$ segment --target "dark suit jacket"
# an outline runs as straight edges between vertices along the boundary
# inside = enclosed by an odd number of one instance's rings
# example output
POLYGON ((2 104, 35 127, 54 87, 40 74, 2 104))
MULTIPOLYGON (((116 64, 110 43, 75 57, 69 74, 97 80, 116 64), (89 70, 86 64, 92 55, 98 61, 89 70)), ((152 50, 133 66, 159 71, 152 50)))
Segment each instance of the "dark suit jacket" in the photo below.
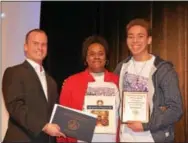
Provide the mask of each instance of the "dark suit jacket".
POLYGON ((47 74, 46 75, 47 82, 48 102, 46 98, 42 86, 38 77, 33 67, 26 61, 23 63, 6 69, 3 78, 2 88, 3 94, 5 101, 6 107, 9 113, 10 117, 7 132, 5 136, 4 142, 22 142, 45 143, 52 143, 54 139, 50 137, 41 130, 47 122, 48 124, 54 103, 57 102, 58 96, 57 90, 57 86, 54 80, 47 74))

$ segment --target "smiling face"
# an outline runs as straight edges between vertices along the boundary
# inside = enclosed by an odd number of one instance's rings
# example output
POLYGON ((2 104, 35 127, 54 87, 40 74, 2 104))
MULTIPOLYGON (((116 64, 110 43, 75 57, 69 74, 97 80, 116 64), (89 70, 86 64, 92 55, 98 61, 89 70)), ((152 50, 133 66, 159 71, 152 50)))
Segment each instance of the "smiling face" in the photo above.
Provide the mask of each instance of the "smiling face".
POLYGON ((45 33, 41 32, 34 31, 30 33, 26 42, 24 46, 24 50, 27 58, 31 59, 32 60, 41 65, 44 58, 46 57, 47 53, 47 37, 45 33))
POLYGON ((98 43, 95 43, 91 44, 88 48, 86 58, 86 63, 87 61, 89 71, 92 72, 96 73, 99 72, 103 72, 105 68, 106 58, 105 48, 100 44, 98 43))
POLYGON ((143 27, 139 25, 135 25, 131 27, 130 27, 127 32, 128 36, 127 34, 127 43, 128 47, 131 52, 133 56, 143 56, 147 54, 148 54, 148 46, 151 42, 151 36, 148 35, 146 28, 143 27))

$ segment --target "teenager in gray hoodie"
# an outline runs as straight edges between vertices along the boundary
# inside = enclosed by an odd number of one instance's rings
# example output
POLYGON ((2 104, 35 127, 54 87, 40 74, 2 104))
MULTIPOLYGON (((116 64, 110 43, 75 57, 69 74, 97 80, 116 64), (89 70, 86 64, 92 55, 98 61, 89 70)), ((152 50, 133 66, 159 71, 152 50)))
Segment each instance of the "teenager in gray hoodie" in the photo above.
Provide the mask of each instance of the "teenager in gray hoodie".
POLYGON ((145 123, 138 121, 130 121, 125 124, 121 123, 120 130, 120 141, 123 142, 174 142, 174 126, 177 121, 179 121, 183 113, 182 104, 182 99, 179 87, 179 83, 177 74, 174 67, 172 63, 164 60, 159 57, 149 53, 148 48, 151 43, 152 39, 151 34, 151 30, 148 22, 143 19, 135 19, 130 21, 126 28, 127 36, 127 44, 130 51, 132 55, 118 64, 114 72, 119 75, 119 86, 121 101, 122 99, 122 95, 124 91, 129 92, 146 92, 148 96, 148 100, 150 112, 149 116, 149 122, 145 123))

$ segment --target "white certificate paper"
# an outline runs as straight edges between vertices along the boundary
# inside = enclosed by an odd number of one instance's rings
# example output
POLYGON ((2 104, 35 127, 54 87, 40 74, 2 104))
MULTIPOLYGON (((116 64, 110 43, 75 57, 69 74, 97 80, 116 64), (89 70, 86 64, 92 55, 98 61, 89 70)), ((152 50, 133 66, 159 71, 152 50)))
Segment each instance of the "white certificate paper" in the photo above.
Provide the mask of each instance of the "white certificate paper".
POLYGON ((147 123, 149 119, 149 111, 148 96, 147 92, 123 92, 123 96, 122 109, 122 122, 125 123, 128 121, 140 121, 144 123, 147 123))

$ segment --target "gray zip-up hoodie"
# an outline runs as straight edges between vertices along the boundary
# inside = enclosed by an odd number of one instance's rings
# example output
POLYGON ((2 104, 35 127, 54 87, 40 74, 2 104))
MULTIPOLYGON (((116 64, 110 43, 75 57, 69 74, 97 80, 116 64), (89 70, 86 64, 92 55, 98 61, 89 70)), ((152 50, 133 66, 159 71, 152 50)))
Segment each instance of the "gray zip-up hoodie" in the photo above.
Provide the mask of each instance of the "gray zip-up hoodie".
MULTIPOLYGON (((162 60, 160 57, 156 56, 152 70, 149 78, 151 79, 151 84, 149 81, 149 88, 153 87, 152 98, 153 96, 152 102, 153 100, 151 112, 150 119, 148 123, 142 123, 144 130, 145 131, 151 130, 150 131, 155 142, 172 142, 174 139, 174 126, 177 121, 179 121, 183 113, 182 103, 182 99, 179 87, 179 83, 177 74, 173 66, 173 64, 167 61, 162 60), (166 110, 162 110, 161 107, 166 107, 166 110)), ((121 74, 122 68, 127 68, 131 57, 128 57, 128 58, 119 63, 116 68, 114 72, 119 75, 121 74)), ((122 80, 120 76, 119 83, 120 93, 122 93, 122 80)))

